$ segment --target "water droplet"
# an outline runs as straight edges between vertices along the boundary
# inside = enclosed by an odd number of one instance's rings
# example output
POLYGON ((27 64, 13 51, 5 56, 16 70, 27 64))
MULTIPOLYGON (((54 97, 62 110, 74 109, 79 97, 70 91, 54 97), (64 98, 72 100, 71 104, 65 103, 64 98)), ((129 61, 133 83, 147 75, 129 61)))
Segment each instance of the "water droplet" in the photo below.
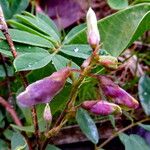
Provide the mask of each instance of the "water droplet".
POLYGON ((77 52, 79 51, 79 48, 76 48, 72 51, 77 52))
POLYGON ((29 69, 32 65, 30 64, 28 64, 29 69))
POLYGON ((147 92, 144 92, 144 95, 147 95, 147 92))

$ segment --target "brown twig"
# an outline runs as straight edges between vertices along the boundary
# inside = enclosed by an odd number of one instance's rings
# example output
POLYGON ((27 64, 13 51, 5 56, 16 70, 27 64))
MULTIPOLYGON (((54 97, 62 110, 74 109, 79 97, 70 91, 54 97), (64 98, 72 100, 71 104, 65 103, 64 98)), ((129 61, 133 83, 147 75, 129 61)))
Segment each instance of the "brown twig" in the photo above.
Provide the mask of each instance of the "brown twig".
MULTIPOLYGON (((8 31, 8 28, 6 23, 5 20, 2 9, 0 6, 0 29, 5 37, 7 41, 10 48, 12 54, 15 59, 17 56, 17 52, 15 48, 14 44, 10 35, 8 31)), ((35 130, 35 134, 37 145, 38 148, 39 146, 39 128, 37 118, 36 108, 34 107, 33 106, 31 110, 32 112, 32 116, 35 130)), ((23 73, 21 71, 19 74, 21 78, 22 82, 25 88, 26 86, 27 88, 28 82, 23 73)))
MULTIPOLYGON (((16 113, 16 112, 10 104, 4 99, 0 96, 0 103, 6 110, 11 116, 15 124, 19 126, 22 126, 22 124, 17 114, 16 113)), ((25 138, 29 147, 29 150, 32 150, 32 148, 27 136, 25 132, 21 132, 21 133, 25 138)))
POLYGON ((97 147, 100 149, 103 147, 116 137, 121 133, 122 133, 127 130, 133 127, 138 125, 139 124, 150 120, 150 118, 146 118, 144 119, 129 125, 115 133, 115 134, 111 136, 99 146, 97 147))

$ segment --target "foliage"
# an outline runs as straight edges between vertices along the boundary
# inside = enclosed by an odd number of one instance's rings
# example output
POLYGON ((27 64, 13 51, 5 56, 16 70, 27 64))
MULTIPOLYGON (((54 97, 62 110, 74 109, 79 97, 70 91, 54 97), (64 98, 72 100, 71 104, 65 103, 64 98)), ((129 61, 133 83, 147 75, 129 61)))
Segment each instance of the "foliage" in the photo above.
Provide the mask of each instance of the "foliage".
MULTIPOLYGON (((29 138, 34 136, 39 140, 37 137, 35 125, 32 119, 31 108, 22 108, 19 104, 16 98, 23 90, 23 85, 22 81, 26 77, 30 85, 29 85, 24 93, 24 99, 28 99, 30 96, 37 102, 35 107, 37 112, 37 123, 42 136, 40 138, 42 144, 45 143, 46 139, 55 135, 70 118, 75 118, 82 131, 91 142, 96 145, 99 141, 99 134, 94 121, 91 117, 88 112, 94 112, 99 115, 110 114, 110 112, 121 113, 121 110, 125 111, 137 107, 138 103, 135 99, 107 77, 103 79, 104 84, 97 79, 101 77, 103 66, 100 60, 103 54, 108 62, 106 62, 105 69, 108 69, 111 64, 108 63, 116 63, 115 65, 119 64, 115 62, 111 62, 109 58, 114 57, 116 61, 118 56, 145 32, 150 29, 150 3, 142 3, 137 5, 129 6, 128 0, 120 0, 118 1, 108 0, 108 4, 114 9, 123 9, 113 14, 98 21, 98 27, 101 39, 101 48, 98 44, 94 49, 90 42, 87 42, 87 29, 86 24, 82 24, 73 28, 65 37, 63 37, 55 24, 48 16, 43 13, 38 13, 35 15, 25 11, 30 1, 26 0, 15 0, 11 1, 5 0, 0 0, 7 22, 10 27, 8 31, 15 45, 17 55, 14 59, 4 32, 0 32, 0 47, 1 59, 7 58, 8 62, 0 64, 0 78, 2 82, 6 80, 9 94, 7 95, 2 91, 2 96, 14 101, 17 103, 14 107, 21 121, 23 121, 23 126, 13 123, 13 120, 7 120, 7 114, 0 111, 0 124, 1 128, 4 128, 5 124, 10 124, 12 130, 2 133, 5 136, 11 140, 11 149, 15 150, 22 149, 29 149, 28 141, 25 137, 29 138), (45 91, 44 89, 52 93, 45 98, 48 98, 53 116, 57 116, 58 120, 55 118, 51 125, 44 120, 43 115, 45 104, 39 104, 38 94, 42 95, 41 91, 45 91), (96 103, 101 98, 108 101, 107 106, 103 105, 105 112, 99 113, 96 103), (51 79, 51 85, 56 86, 57 88, 53 89, 44 82, 47 76, 51 79), (69 68, 69 73, 66 75, 62 74, 67 65, 69 68), (54 92, 53 96, 55 96, 50 103, 50 95, 54 92), (57 114, 61 114, 64 118, 58 118, 57 114), (85 100, 86 100, 86 107, 82 107, 85 100), (41 87, 39 87, 39 81, 43 83, 41 87), (117 102, 113 99, 109 101, 112 97, 117 99, 117 102), (125 101, 119 102, 124 99, 128 99, 128 102, 125 101), (113 94, 109 91, 112 87, 113 94), (124 105, 126 105, 128 109, 125 109, 124 105), (33 91, 32 87, 36 88, 33 91), (9 93, 16 93, 13 95, 9 93), (14 66, 10 65, 11 62, 14 66), (57 86, 58 82, 60 87, 57 86), (88 111, 83 110, 86 108, 88 111)), ((139 150, 143 148, 148 150, 149 146, 142 137, 135 135, 127 135, 122 133, 118 136, 124 145, 126 150, 134 149, 139 146, 139 150)), ((139 96, 144 112, 148 115, 150 114, 149 109, 149 96, 150 92, 149 85, 149 77, 145 75, 139 81, 139 96)), ((115 116, 113 115, 108 116, 115 129, 115 116)), ((51 149, 58 150, 60 149, 52 145, 47 145, 46 150, 51 149)), ((9 146, 2 140, 0 140, 0 148, 9 146)), ((149 126, 142 124, 140 126, 149 131, 149 126)), ((129 117, 135 120, 130 115, 129 117)), ((34 149, 36 147, 33 143, 34 149)))

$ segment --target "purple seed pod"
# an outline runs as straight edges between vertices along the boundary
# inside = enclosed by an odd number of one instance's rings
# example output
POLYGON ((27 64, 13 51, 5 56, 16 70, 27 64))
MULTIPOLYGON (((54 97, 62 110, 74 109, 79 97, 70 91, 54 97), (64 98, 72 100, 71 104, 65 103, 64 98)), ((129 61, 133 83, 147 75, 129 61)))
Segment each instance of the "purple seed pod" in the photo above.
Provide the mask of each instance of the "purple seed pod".
POLYGON ((50 124, 52 120, 52 116, 50 107, 48 103, 47 103, 44 110, 43 115, 43 117, 46 122, 50 122, 50 124))
POLYGON ((30 107, 37 104, 43 103, 47 103, 51 101, 55 95, 57 95, 63 88, 65 84, 66 80, 69 76, 71 72, 71 68, 69 66, 58 71, 53 73, 51 76, 44 78, 41 80, 35 82, 29 85, 24 92, 21 93, 17 96, 18 104, 23 107, 30 107))
POLYGON ((97 115, 101 115, 106 116, 112 114, 120 114, 122 113, 121 109, 118 105, 111 103, 108 102, 103 100, 90 100, 92 101, 87 101, 83 102, 82 107, 92 113, 97 115))
POLYGON ((108 77, 100 75, 99 77, 98 75, 98 81, 99 79, 100 86, 103 91, 104 95, 110 99, 110 100, 119 105, 121 105, 128 108, 134 109, 138 108, 139 104, 137 100, 131 96, 131 95, 121 88, 111 80, 108 77))

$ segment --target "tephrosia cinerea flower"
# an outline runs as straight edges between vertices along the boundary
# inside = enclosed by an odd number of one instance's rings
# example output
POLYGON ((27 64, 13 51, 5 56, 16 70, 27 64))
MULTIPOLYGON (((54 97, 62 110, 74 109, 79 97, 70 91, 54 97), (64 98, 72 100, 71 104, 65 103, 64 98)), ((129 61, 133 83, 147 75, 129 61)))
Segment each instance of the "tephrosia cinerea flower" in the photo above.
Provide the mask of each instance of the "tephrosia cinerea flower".
POLYGON ((48 103, 47 103, 44 110, 43 115, 44 120, 49 123, 51 123, 52 119, 52 116, 50 107, 48 103))
POLYGON ((105 96, 115 103, 119 105, 121 105, 127 108, 136 109, 139 105, 138 101, 134 98, 131 95, 121 88, 110 79, 108 77, 100 75, 99 77, 98 75, 98 79, 100 84, 101 89, 102 89, 105 96))
POLYGON ((83 108, 94 114, 98 115, 102 115, 104 116, 112 114, 120 114, 122 113, 121 109, 118 105, 111 103, 108 102, 103 100, 89 100, 91 101, 87 101, 83 102, 81 106, 83 107, 81 108, 83 108))
POLYGON ((118 63, 118 61, 116 57, 110 56, 106 55, 108 56, 99 56, 99 64, 102 65, 102 66, 107 68, 108 69, 117 69, 118 63))
POLYGON ((24 92, 23 92, 17 96, 18 104, 23 107, 30 107, 37 104, 43 103, 47 103, 51 101, 55 95, 56 95, 61 91, 65 84, 66 80, 69 76, 71 72, 71 68, 69 66, 58 71, 53 73, 52 75, 41 80, 35 82, 29 85, 24 92))
POLYGON ((97 20, 96 16, 94 12, 90 7, 89 9, 86 16, 87 26, 87 36, 88 42, 93 49, 94 49, 99 45, 100 39, 99 31, 97 25, 97 20))

